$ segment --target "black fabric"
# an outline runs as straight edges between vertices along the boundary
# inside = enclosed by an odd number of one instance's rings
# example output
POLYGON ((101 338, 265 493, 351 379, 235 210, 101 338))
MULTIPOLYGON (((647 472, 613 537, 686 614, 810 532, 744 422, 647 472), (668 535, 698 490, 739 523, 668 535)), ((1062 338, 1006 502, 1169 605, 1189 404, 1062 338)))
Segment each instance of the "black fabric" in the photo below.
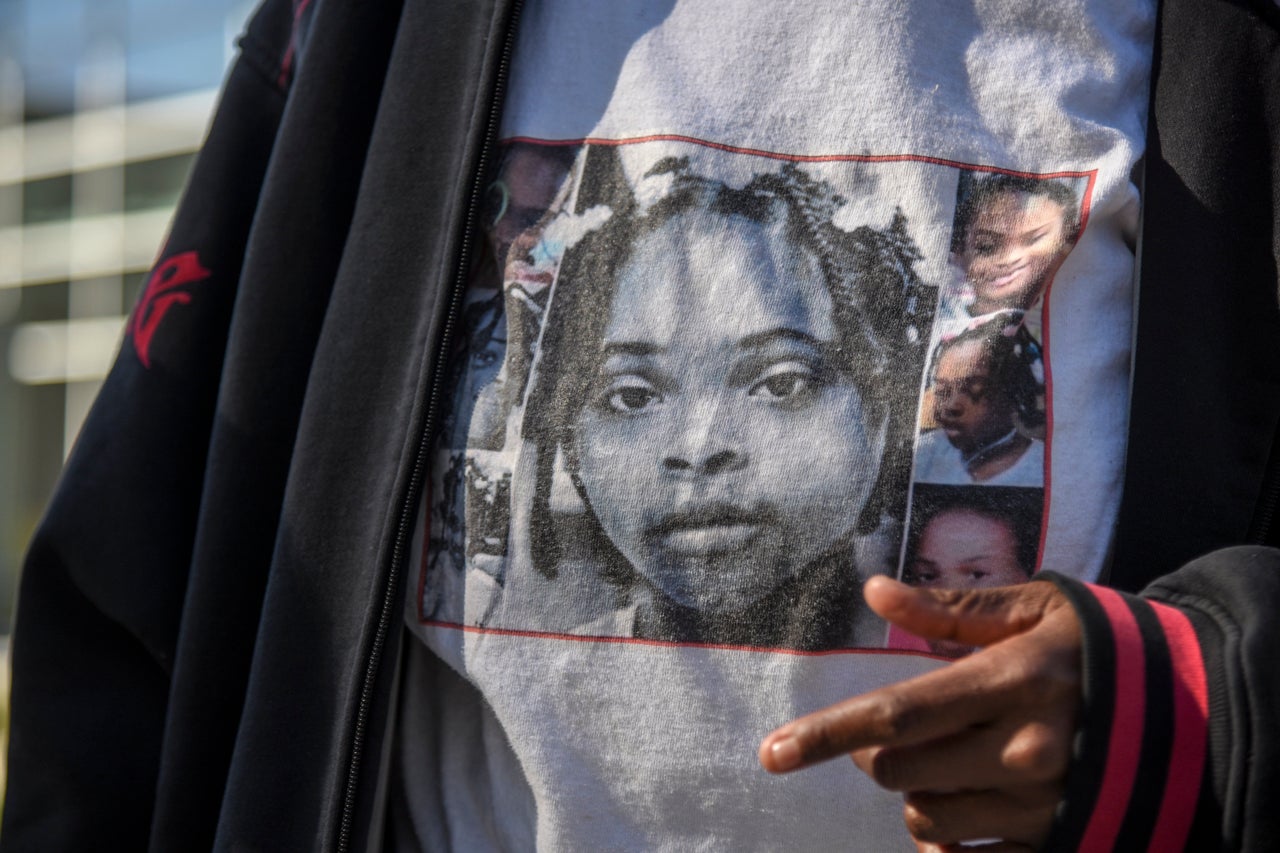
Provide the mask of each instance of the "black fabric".
POLYGON ((1228 700, 1226 668, 1211 663, 1221 660, 1224 653, 1223 636, 1215 621, 1194 610, 1182 610, 1192 625, 1206 662, 1206 678, 1209 697, 1209 727, 1206 759, 1194 821, 1191 827, 1186 849, 1208 853, 1218 850, 1238 849, 1238 838, 1235 844, 1224 834, 1223 805, 1227 795, 1224 770, 1232 749, 1233 714, 1242 710, 1232 708, 1228 700))
MULTIPOLYGON (((192 304, 171 307, 150 345, 151 370, 145 370, 128 340, 71 455, 58 490, 27 555, 12 645, 13 688, 9 769, 1 847, 6 850, 90 850, 107 837, 123 849, 146 849, 157 784, 158 762, 182 615, 226 336, 248 234, 285 98, 262 70, 271 63, 264 54, 239 62, 228 79, 218 117, 197 163, 163 255, 169 258, 196 249, 212 276, 189 286, 192 304)), ((261 8, 245 40, 249 42, 289 29, 289 4, 276 1, 261 8)), ((234 727, 236 715, 222 706, 223 724, 234 727)), ((208 784, 217 809, 217 768, 208 784)), ((253 642, 249 638, 227 637, 229 643, 253 642)))
MULTIPOLYGON (((1158 815, 1169 767, 1173 720, 1171 660, 1164 632, 1144 598, 1169 605, 1187 614, 1203 656, 1210 703, 1210 715, 1203 780, 1186 850, 1271 850, 1280 834, 1280 817, 1274 805, 1280 779, 1280 735, 1274 723, 1280 716, 1280 680, 1276 679, 1275 656, 1280 644, 1280 621, 1275 618, 1275 603, 1280 600, 1280 550, 1243 546, 1212 552, 1152 584, 1137 597, 1123 596, 1139 625, 1145 659, 1145 713, 1141 757, 1126 816, 1113 849, 1143 849, 1158 815)), ((1048 571, 1038 577, 1055 583, 1068 597, 1080 616, 1084 632, 1085 688, 1081 722, 1063 804, 1047 850, 1076 850, 1103 781, 1115 679, 1114 638, 1108 619, 1085 585, 1048 571)))
MULTIPOLYGON (((358 238, 347 250, 331 315, 341 319, 318 363, 321 378, 296 464, 319 476, 304 480, 309 500, 297 501, 300 520, 320 519, 326 533, 345 535, 353 546, 335 561, 328 548, 311 543, 312 560, 329 560, 334 596, 343 594, 351 562, 362 557, 359 537, 377 532, 378 553, 364 596, 344 603, 339 612, 352 625, 361 618, 362 639, 341 653, 355 652, 361 669, 349 700, 347 729, 328 748, 344 770, 334 794, 343 799, 329 818, 334 849, 364 849, 377 804, 378 758, 384 751, 401 631, 403 583, 430 428, 440 415, 431 411, 453 295, 463 286, 484 158, 496 125, 500 63, 506 58, 518 0, 495 0, 437 9, 438 4, 409 2, 402 16, 370 156, 371 164, 351 232, 358 238), (340 504, 325 514, 326 493, 348 489, 350 471, 363 471, 381 502, 356 504, 363 512, 348 515, 340 504), (368 268, 387 276, 382 304, 368 312, 368 268), (357 327, 376 338, 377 345, 350 339, 343 327, 348 317, 372 321, 372 328, 357 327), (359 426, 355 434, 334 436, 324 417, 331 414, 359 426), (367 388, 372 375, 380 381, 370 391, 376 406, 349 391, 367 388), (413 225, 386 233, 387 220, 413 225), (387 429, 388 421, 404 425, 403 434, 387 429), (357 714, 363 715, 364 731, 356 731, 357 714), (382 385, 393 376, 400 385, 382 385), (418 179, 406 188, 407 174, 418 179)), ((292 596, 309 594, 311 566, 301 552, 300 572, 277 591, 275 616, 285 637, 292 596)), ((293 701, 285 681, 293 668, 308 665, 308 648, 278 646, 291 654, 269 659, 281 681, 273 685, 276 701, 293 701)), ((257 795, 270 796, 274 786, 289 785, 290 773, 282 766, 257 795)), ((274 729, 288 729, 277 717, 262 733, 261 747, 270 748, 274 729)), ((252 755, 241 773, 258 781, 252 755)), ((319 672, 311 686, 323 692, 327 680, 319 672)))
MULTIPOLYGON (((466 203, 475 171, 504 19, 487 3, 445 4, 408 0, 392 26, 394 39, 353 214, 307 378, 301 413, 273 547, 260 625, 215 841, 219 849, 338 849, 343 835, 362 850, 372 813, 375 760, 356 766, 356 757, 379 755, 393 674, 389 665, 368 672, 377 628, 397 602, 389 585, 395 545, 409 496, 410 470, 421 443, 436 350, 449 289, 456 278, 466 203), (349 785, 356 791, 358 809, 344 825, 344 802, 349 785), (368 736, 356 747, 354 729, 363 714, 368 736), (362 692, 369 677, 372 691, 362 708, 362 692)), ((294 89, 296 98, 317 68, 319 35, 328 14, 383 15, 386 4, 320 4, 307 63, 299 69, 294 89)), ((322 79, 315 79, 317 105, 297 113, 300 137, 321 106, 334 113, 322 79)), ((327 182, 323 159, 298 180, 327 182)), ((382 660, 395 660, 395 630, 381 650, 382 660)), ((286 205, 295 187, 283 183, 277 190, 286 205)), ((277 313, 260 319, 265 323, 287 321, 277 313)), ((330 73, 354 73, 339 66, 330 73)))
MULTIPOLYGON (((1080 617, 1083 632, 1085 685, 1081 716, 1062 805, 1046 848, 1053 851, 1077 850, 1095 810, 1110 805, 1099 800, 1107 777, 1110 741, 1117 695, 1117 652, 1114 624, 1087 586, 1076 580, 1047 571, 1036 578, 1054 583, 1067 597, 1080 617)), ((1144 699, 1140 749, 1132 787, 1128 791, 1124 817, 1107 849, 1121 851, 1146 849, 1156 825, 1169 776, 1173 741, 1173 673, 1169 647, 1162 627, 1149 604, 1133 595, 1122 595, 1122 605, 1133 615, 1142 647, 1144 699)))
POLYGON ((1280 198, 1280 169, 1275 156, 1280 133, 1280 44, 1270 0, 1163 0, 1157 34, 1145 177, 1140 292, 1127 468, 1113 566, 1108 583, 1132 592, 1209 550, 1248 542, 1264 487, 1263 479, 1280 418, 1280 310, 1277 306, 1277 262, 1280 252, 1275 199, 1280 198))
POLYGON ((1152 584, 1143 595, 1188 612, 1202 649, 1210 687, 1210 756, 1215 794, 1222 810, 1220 826, 1224 850, 1273 850, 1280 835, 1280 811, 1276 807, 1276 795, 1280 788, 1280 732, 1275 723, 1280 717, 1280 680, 1277 676, 1276 658, 1280 643, 1280 619, 1275 618, 1280 597, 1280 550, 1258 547, 1238 547, 1215 552, 1152 584))
MULTIPOLYGON (((400 631, 378 635, 399 610, 397 575, 449 289, 458 278, 466 219, 510 16, 510 0, 315 2, 300 20, 287 0, 267 0, 251 27, 162 259, 196 258, 208 276, 186 283, 151 335, 144 368, 131 335, 96 404, 27 558, 13 643, 14 688, 9 780, 0 848, 7 850, 153 849, 291 850, 364 849, 400 631)), ((1269 1, 1167 0, 1162 11, 1150 126, 1136 374, 1129 459, 1112 581, 1132 591, 1214 546, 1241 542, 1266 526, 1267 465, 1280 421, 1280 343, 1276 273, 1277 16, 1269 1)), ((1280 564, 1274 551, 1218 553, 1156 584, 1148 593, 1192 614, 1210 672, 1212 795, 1205 795, 1195 831, 1218 824, 1227 849, 1264 849, 1280 832, 1272 801, 1280 787, 1271 726, 1280 693, 1272 662, 1280 629, 1280 564)), ((1087 723, 1059 830, 1078 834, 1092 802, 1076 776, 1101 771, 1108 728, 1100 688, 1086 695, 1087 723)), ((1107 645, 1086 625, 1089 684, 1105 679, 1107 645)))
POLYGON ((1079 722, 1072 745, 1072 763, 1050 835, 1044 846, 1045 853, 1072 853, 1079 850, 1090 817, 1096 807, 1101 781, 1105 771, 1115 706, 1115 642, 1109 619, 1101 606, 1085 586, 1053 572, 1046 571, 1037 574, 1036 581, 1054 582, 1068 597, 1082 622, 1083 658, 1083 691, 1079 722))
MULTIPOLYGON (((213 129, 181 205, 164 257, 195 251, 209 277, 184 287, 191 300, 169 308, 152 337, 145 369, 127 338, 27 558, 13 647, 13 742, 1 847, 5 850, 155 849, 319 850, 335 848, 354 756, 353 735, 379 605, 396 607, 387 583, 394 520, 408 499, 406 468, 421 438, 425 394, 447 286, 458 264, 462 200, 472 179, 504 21, 486 4, 317 3, 302 20, 286 0, 267 0, 249 28, 213 129), (305 46, 294 27, 306 24, 305 46)), ((365 752, 378 755, 390 681, 384 668, 374 673, 365 752)), ((355 775, 359 805, 346 827, 357 849, 370 821, 372 772, 355 775)))
POLYGON ((1134 617, 1143 643, 1145 687, 1148 704, 1146 710, 1136 780, 1115 845, 1116 850, 1142 850, 1151 837, 1159 816, 1170 766, 1174 732, 1173 703, 1173 677, 1169 648, 1162 628, 1150 606, 1141 600, 1126 597, 1125 603, 1134 617))
MULTIPOLYGON (((309 372, 349 230, 398 13, 398 4, 384 1, 365 11, 350 4, 332 5, 310 31, 310 43, 325 63, 304 66, 294 79, 283 123, 275 139, 238 290, 212 432, 188 594, 199 605, 187 609, 180 639, 161 767, 153 840, 180 839, 190 849, 211 847, 222 807, 222 792, 239 730, 240 717, 225 710, 243 703, 309 372), (341 113, 325 108, 335 100, 348 105, 341 113), (325 181, 314 180, 318 169, 324 171, 325 181)), ((189 209, 201 203, 194 194, 189 209)))

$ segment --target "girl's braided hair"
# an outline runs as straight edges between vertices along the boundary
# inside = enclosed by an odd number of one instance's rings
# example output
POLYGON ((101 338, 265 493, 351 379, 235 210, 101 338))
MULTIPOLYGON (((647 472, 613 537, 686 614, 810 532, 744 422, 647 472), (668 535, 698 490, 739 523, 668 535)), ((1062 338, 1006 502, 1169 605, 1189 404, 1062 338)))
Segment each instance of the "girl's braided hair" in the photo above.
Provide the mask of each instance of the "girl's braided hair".
POLYGON ((951 251, 963 253, 968 233, 979 213, 1001 196, 1007 194, 1018 194, 1045 198, 1057 204, 1062 210, 1063 235, 1066 245, 1073 246, 1079 234, 1080 218, 1080 206, 1075 192, 1068 184, 1056 179, 1045 179, 999 173, 986 176, 972 178, 968 189, 959 200, 956 212, 951 251))
POLYGON ((929 378, 931 385, 936 375, 939 364, 946 352, 964 343, 975 342, 981 345, 982 357, 992 383, 1012 404, 1017 423, 1026 434, 1037 435, 1046 426, 1045 390, 1043 380, 1043 354, 1040 346, 1023 323, 1023 311, 1007 310, 971 324, 958 334, 939 340, 931 359, 929 378))

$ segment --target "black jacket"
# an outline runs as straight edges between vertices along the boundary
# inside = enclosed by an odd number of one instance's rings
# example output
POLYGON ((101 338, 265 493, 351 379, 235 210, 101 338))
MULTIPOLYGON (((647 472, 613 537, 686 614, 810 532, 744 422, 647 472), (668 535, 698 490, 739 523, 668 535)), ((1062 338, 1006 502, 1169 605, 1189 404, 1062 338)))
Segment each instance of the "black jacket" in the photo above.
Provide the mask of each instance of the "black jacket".
MULTIPOLYGON (((78 441, 27 559, 14 638, 10 771, 0 847, 6 850, 154 849, 343 850, 366 847, 398 651, 401 586, 435 403, 439 343, 469 259, 479 180, 492 147, 518 1, 267 0, 248 30, 160 262, 141 299, 124 346, 78 441)), ((1263 724, 1280 705, 1280 680, 1267 660, 1280 628, 1280 565, 1272 551, 1236 551, 1178 570, 1206 551, 1271 538, 1280 479, 1280 311, 1277 306, 1280 13, 1269 0, 1166 0, 1159 25, 1145 182, 1141 297, 1127 478, 1109 584, 1134 592, 1163 577, 1150 593, 1189 611, 1207 659, 1212 720, 1196 833, 1216 845, 1260 849, 1280 834, 1275 736, 1263 724)), ((1065 584, 1079 600, 1088 630, 1090 698, 1058 837, 1069 848, 1091 818, 1087 792, 1106 767, 1106 718, 1093 711, 1108 683, 1108 628, 1081 587, 1065 584)))

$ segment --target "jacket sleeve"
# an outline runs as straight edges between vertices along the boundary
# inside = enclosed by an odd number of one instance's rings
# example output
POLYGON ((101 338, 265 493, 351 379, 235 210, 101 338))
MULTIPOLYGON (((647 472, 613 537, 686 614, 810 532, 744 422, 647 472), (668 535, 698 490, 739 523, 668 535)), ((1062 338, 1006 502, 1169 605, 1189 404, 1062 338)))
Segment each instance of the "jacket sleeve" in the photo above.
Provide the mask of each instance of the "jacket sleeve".
POLYGON ((146 849, 168 693, 228 329, 247 240, 289 85, 293 14, 287 0, 268 0, 249 26, 170 233, 130 319, 120 353, 85 424, 25 560, 12 641, 12 697, 7 786, 0 846, 7 850, 146 849))
POLYGON ((1280 684, 1274 660, 1280 645, 1280 551, 1262 547, 1235 547, 1213 552, 1152 583, 1137 596, 1045 573, 1070 599, 1084 626, 1084 703, 1065 795, 1048 849, 1067 851, 1266 850, 1280 837, 1280 813, 1274 803, 1280 788, 1280 741, 1274 722, 1280 717, 1280 684))

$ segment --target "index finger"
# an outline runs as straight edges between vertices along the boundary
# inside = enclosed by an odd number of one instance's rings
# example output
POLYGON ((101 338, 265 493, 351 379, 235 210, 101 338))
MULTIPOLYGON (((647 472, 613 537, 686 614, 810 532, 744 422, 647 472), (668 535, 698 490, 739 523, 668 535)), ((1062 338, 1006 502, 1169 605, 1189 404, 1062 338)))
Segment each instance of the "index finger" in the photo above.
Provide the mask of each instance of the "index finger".
POLYGON ((898 746, 928 741, 994 720, 1009 703, 1000 673, 981 653, 930 673, 859 695, 792 721, 768 735, 760 745, 759 761, 768 772, 780 773, 798 769, 870 746, 898 746))

